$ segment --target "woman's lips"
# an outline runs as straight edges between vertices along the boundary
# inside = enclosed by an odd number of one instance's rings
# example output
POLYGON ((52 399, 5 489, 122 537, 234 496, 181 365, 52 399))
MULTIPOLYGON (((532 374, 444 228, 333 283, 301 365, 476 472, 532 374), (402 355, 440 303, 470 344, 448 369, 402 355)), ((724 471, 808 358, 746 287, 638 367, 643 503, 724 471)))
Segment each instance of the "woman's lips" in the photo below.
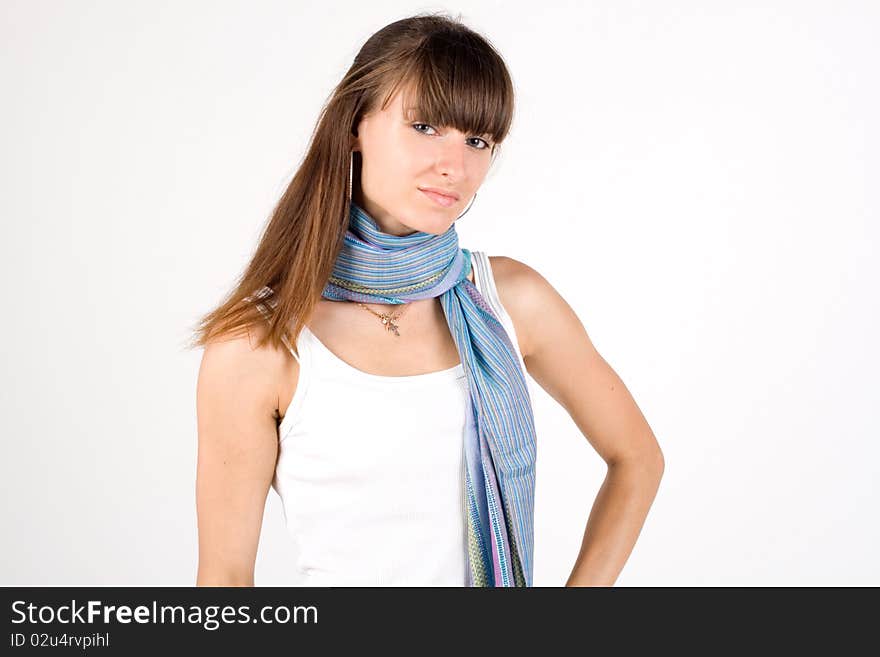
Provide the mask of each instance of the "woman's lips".
POLYGON ((453 197, 444 195, 429 191, 420 189, 421 192, 443 207, 449 207, 457 201, 453 197))

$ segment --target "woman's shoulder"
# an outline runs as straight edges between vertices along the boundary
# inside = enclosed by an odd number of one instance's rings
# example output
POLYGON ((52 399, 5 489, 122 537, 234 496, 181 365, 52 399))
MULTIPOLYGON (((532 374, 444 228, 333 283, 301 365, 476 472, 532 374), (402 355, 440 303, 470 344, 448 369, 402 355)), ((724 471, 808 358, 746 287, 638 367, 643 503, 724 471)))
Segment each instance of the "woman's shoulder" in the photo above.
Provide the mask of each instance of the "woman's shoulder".
MULTIPOLYGON (((287 342, 277 346, 268 341, 262 346, 256 348, 262 351, 261 357, 264 361, 266 374, 275 391, 274 404, 274 409, 279 420, 283 419, 285 413, 289 406, 295 392, 299 377, 299 363, 290 350, 289 334, 286 334, 287 342)), ((268 326, 264 324, 253 328, 253 338, 255 343, 265 338, 268 333, 268 326)))
POLYGON ((556 292, 540 273, 529 265, 512 257, 501 255, 488 256, 499 299, 510 317, 516 331, 523 357, 531 353, 532 337, 536 329, 535 324, 540 318, 540 306, 547 301, 548 296, 556 292))
POLYGON ((288 408, 284 401, 292 396, 291 384, 295 389, 299 368, 298 362, 284 345, 277 346, 267 339, 268 327, 265 323, 256 323, 233 335, 222 337, 208 343, 203 354, 200 378, 208 377, 225 386, 236 386, 238 395, 246 391, 245 397, 255 404, 259 404, 262 411, 278 416, 281 410, 288 408))

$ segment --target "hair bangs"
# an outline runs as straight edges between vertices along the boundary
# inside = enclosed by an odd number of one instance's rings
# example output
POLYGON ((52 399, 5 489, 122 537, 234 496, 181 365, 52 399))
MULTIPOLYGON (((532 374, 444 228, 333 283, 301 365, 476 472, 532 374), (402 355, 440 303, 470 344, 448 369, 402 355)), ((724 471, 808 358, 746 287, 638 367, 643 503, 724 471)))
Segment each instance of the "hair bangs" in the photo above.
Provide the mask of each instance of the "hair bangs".
POLYGON ((513 118, 513 86, 503 62, 494 49, 483 41, 474 39, 460 33, 437 33, 426 38, 414 54, 414 59, 394 84, 383 102, 383 108, 397 88, 401 89, 404 112, 407 117, 439 127, 451 127, 470 135, 487 137, 494 144, 502 142, 508 134, 513 118))

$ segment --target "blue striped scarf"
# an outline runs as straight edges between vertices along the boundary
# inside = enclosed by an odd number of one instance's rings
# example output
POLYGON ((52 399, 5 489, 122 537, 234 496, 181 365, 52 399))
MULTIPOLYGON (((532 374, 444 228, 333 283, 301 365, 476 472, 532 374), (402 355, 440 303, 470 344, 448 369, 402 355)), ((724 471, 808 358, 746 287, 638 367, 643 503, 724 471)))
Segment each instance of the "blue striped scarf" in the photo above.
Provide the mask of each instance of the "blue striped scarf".
POLYGON ((393 304, 438 297, 465 370, 469 390, 465 442, 468 550, 468 586, 532 586, 536 439, 533 414, 528 389, 515 348, 502 324, 475 286, 467 278, 471 270, 471 251, 460 247, 454 224, 440 236, 420 231, 401 237, 382 232, 374 220, 359 206, 351 202, 349 227, 331 276, 321 295, 328 299, 393 304))

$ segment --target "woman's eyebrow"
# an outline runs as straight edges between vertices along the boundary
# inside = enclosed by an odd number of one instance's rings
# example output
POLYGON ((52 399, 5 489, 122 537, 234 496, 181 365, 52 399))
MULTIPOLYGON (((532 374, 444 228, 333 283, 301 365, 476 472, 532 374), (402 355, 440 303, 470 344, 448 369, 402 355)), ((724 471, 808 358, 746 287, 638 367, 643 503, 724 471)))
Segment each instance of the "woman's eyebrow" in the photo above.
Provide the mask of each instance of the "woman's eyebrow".
MULTIPOLYGON (((402 108, 403 114, 404 117, 409 118, 414 115, 416 116, 421 113, 420 108, 414 106, 402 108)), ((482 133, 473 135, 495 142, 490 132, 486 132, 482 133)))

